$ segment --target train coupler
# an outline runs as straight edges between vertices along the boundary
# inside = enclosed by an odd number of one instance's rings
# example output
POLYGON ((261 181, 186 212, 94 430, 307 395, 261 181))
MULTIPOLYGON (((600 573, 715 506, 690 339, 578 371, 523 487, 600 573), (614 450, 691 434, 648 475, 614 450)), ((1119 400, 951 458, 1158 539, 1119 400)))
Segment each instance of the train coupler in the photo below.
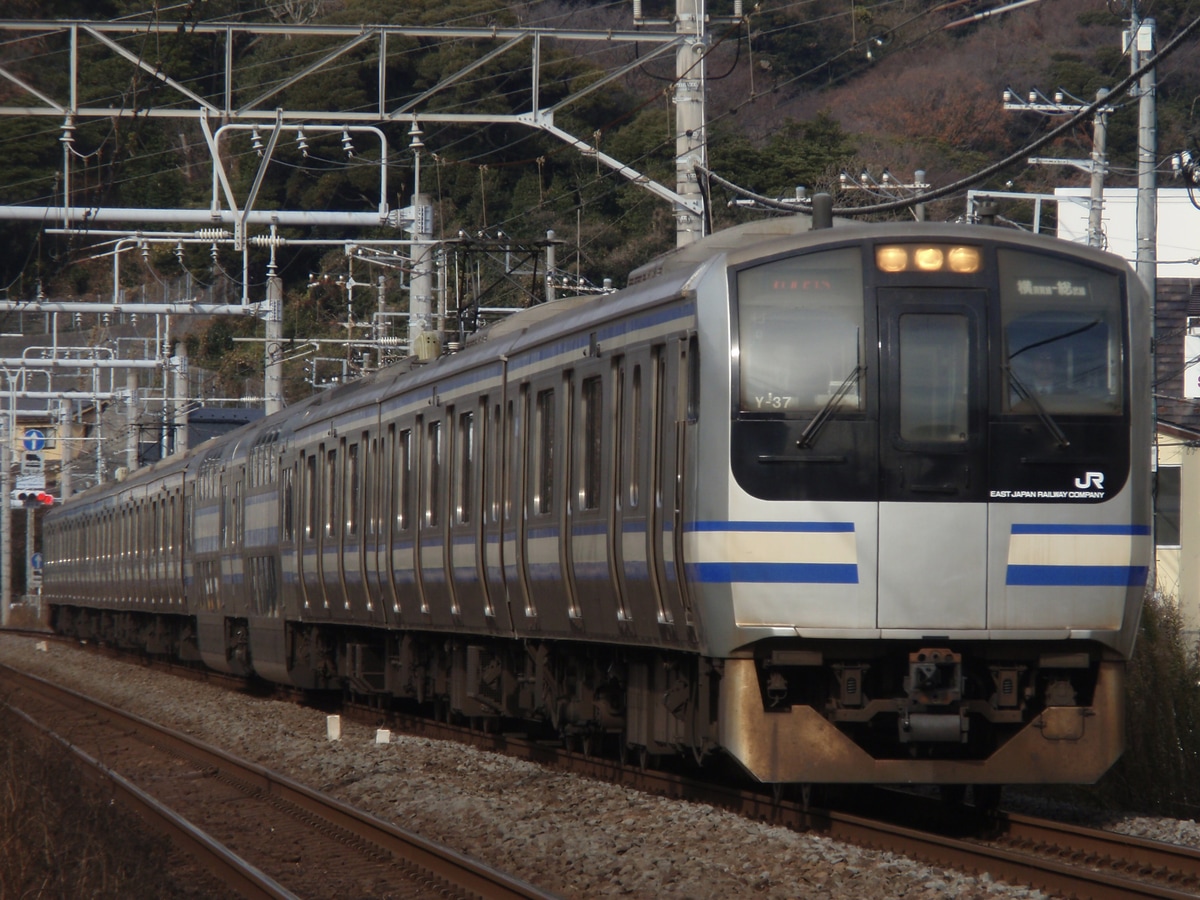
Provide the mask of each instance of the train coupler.
POLYGON ((903 744, 924 743, 967 743, 969 734, 969 717, 965 708, 957 712, 933 713, 904 711, 898 721, 899 742, 903 744))

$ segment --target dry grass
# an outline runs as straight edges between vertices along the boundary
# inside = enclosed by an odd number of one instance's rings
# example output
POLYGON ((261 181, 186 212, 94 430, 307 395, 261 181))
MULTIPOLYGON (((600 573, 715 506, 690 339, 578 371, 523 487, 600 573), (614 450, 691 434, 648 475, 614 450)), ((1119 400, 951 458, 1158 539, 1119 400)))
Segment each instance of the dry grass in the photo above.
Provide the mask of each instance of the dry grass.
POLYGON ((100 900, 137 897, 172 898, 199 897, 192 888, 177 888, 170 873, 171 848, 166 838, 149 834, 141 820, 118 805, 100 789, 83 780, 68 752, 44 737, 32 737, 11 726, 0 730, 0 898, 51 898, 84 897, 100 900))

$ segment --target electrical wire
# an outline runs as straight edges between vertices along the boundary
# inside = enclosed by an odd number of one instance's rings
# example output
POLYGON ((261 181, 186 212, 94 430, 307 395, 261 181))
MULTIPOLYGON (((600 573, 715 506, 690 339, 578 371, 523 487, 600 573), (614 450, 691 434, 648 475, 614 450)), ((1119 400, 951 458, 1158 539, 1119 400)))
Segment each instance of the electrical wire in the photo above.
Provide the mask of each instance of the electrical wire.
MULTIPOLYGON (((1090 117, 1113 96, 1121 97, 1145 74, 1174 53, 1188 37, 1200 29, 1200 17, 1197 17, 1169 41, 1161 50, 1115 86, 1108 96, 1100 98, 1084 107, 1077 113, 1036 140, 1026 145, 1003 159, 948 185, 896 201, 862 207, 835 207, 833 213, 840 215, 861 215, 889 212, 952 195, 1010 166, 1044 146, 1085 119, 1090 117)), ((811 213, 811 202, 802 204, 784 203, 754 193, 722 178, 700 163, 695 168, 724 187, 771 209, 811 213)))

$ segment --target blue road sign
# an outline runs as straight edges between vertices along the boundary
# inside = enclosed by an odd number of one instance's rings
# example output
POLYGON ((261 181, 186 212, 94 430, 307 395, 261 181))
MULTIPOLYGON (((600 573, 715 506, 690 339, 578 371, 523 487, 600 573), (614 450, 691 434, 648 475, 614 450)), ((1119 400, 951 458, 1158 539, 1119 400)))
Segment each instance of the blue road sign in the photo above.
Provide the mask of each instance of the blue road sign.
POLYGON ((31 557, 31 568, 35 570, 41 570, 43 567, 43 554, 39 552, 34 552, 31 557))
POLYGON ((44 434, 39 429, 28 429, 24 432, 23 443, 25 450, 36 452, 44 449, 46 442, 44 434))

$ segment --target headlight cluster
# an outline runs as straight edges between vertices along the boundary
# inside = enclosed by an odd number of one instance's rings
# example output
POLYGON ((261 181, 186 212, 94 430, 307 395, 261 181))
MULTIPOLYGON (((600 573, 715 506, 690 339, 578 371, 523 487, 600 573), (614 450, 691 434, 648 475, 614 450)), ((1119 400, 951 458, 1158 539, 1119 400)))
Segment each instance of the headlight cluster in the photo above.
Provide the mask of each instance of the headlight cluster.
POLYGON ((975 274, 982 268, 982 256, 979 247, 965 246, 925 244, 907 245, 883 245, 876 248, 875 256, 877 268, 884 273, 918 272, 949 272, 959 274, 975 274))

